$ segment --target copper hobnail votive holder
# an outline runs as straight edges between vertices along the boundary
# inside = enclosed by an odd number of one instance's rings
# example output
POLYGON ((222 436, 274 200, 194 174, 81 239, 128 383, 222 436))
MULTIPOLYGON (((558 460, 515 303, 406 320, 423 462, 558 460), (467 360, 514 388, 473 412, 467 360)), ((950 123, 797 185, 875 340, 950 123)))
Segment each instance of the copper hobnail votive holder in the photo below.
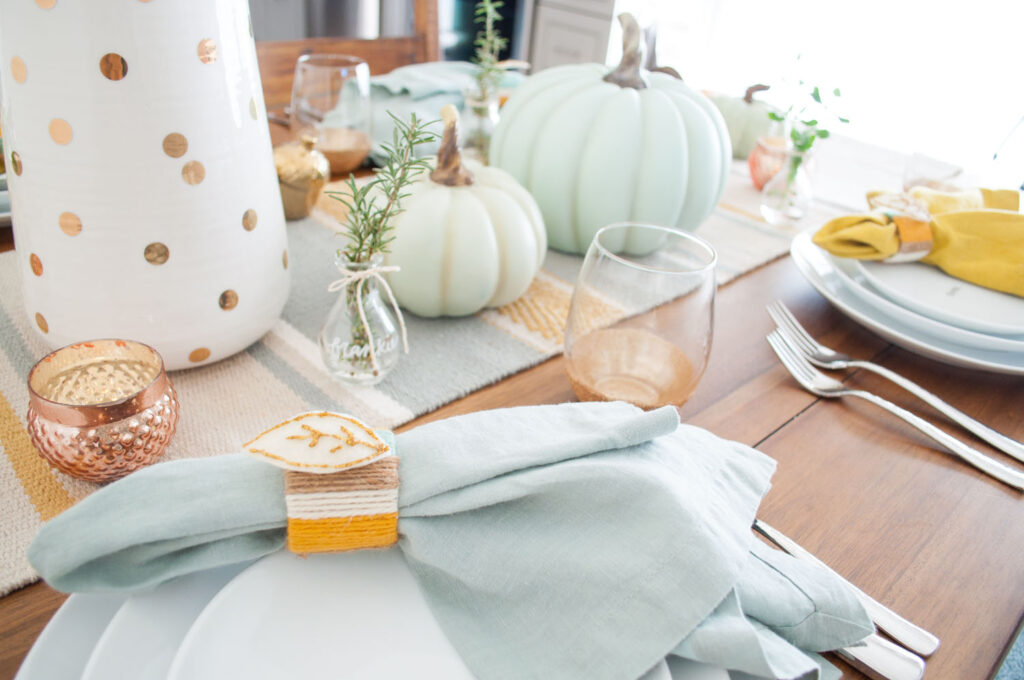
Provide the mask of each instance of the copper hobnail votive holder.
POLYGON ((162 356, 148 345, 128 340, 105 339, 78 343, 61 348, 40 360, 31 370, 28 377, 29 405, 27 416, 29 434, 37 450, 53 467, 74 477, 93 482, 106 482, 120 478, 137 469, 155 462, 164 452, 176 429, 179 406, 176 394, 165 370, 162 356))

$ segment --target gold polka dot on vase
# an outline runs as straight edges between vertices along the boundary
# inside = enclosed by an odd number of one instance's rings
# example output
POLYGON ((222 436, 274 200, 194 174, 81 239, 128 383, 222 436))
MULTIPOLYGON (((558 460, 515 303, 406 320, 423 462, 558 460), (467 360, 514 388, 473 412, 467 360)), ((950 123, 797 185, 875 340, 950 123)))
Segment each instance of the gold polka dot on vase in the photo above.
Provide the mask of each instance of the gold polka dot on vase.
POLYGON ((144 251, 145 259, 150 263, 156 265, 161 265, 167 262, 169 255, 169 249, 165 244, 158 242, 154 242, 147 245, 144 251))
POLYGON ((42 276, 43 270, 43 266, 41 261, 38 255, 32 252, 29 259, 32 272, 37 276, 42 276))
POLYGON ((45 318, 39 313, 35 313, 35 319, 36 323, 42 332, 47 333, 49 329, 48 324, 45 318))
POLYGON ((54 7, 56 3, 56 0, 35 0, 36 4, 40 7, 44 9, 50 9, 54 7))
POLYGON ((286 249, 283 253, 282 261, 284 270, 285 269, 287 269, 289 264, 288 255, 288 253, 286 249))
POLYGON ((24 61, 19 57, 16 56, 11 59, 10 66, 11 73, 14 80, 19 83, 25 83, 27 76, 27 68, 24 61))
POLYGON ((66 234, 70 236, 76 236, 82 231, 82 223, 79 217, 75 214, 71 212, 65 212, 60 215, 58 220, 61 230, 66 234))
POLYGON ((256 102, 254 98, 251 98, 249 104, 249 109, 250 115, 253 120, 257 120, 258 116, 258 110, 256 102))
POLYGON ((189 355, 189 360, 194 363, 198 363, 207 360, 211 353, 209 349, 204 347, 200 347, 192 351, 189 355))
POLYGON ((258 220, 257 212, 253 209, 248 209, 243 213, 242 220, 242 225, 246 231, 252 231, 257 226, 258 220))
POLYGON ((219 306, 224 310, 232 310, 238 305, 238 294, 233 290, 229 289, 224 291, 223 291, 219 297, 219 306))
POLYGON ((105 77, 111 80, 116 81, 123 79, 127 75, 128 67, 126 60, 121 55, 114 53, 107 53, 101 58, 99 63, 101 72, 105 77))
POLYGON ((201 162, 195 161, 190 161, 183 166, 182 171, 182 176, 186 183, 192 185, 196 185, 202 182, 205 177, 205 169, 201 162))
POLYGON ((70 125, 66 120, 60 119, 52 119, 49 125, 49 133, 54 142, 63 145, 69 144, 72 140, 72 129, 70 125))
POLYGON ((22 176, 23 168, 20 154, 14 150, 11 154, 11 166, 16 176, 22 176))
POLYGON ((217 58, 217 44, 213 39, 207 38, 200 41, 198 45, 197 52, 199 58, 202 63, 209 64, 215 62, 217 58))
POLYGON ((186 137, 179 133, 170 133, 163 138, 162 146, 163 150, 169 157, 176 158, 182 157, 188 151, 188 142, 186 137))

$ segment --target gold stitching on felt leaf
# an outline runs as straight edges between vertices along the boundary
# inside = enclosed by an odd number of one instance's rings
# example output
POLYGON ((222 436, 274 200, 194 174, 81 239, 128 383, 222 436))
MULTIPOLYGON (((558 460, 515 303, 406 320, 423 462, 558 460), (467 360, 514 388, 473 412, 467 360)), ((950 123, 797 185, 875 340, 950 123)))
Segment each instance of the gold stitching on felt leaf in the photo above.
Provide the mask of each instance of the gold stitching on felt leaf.
POLYGON ((247 451, 284 463, 288 466, 296 468, 331 470, 340 470, 361 465, 379 458, 390 450, 388 445, 378 437, 374 431, 356 419, 330 412, 318 412, 301 414, 271 427, 244 445, 247 451), (354 429, 336 423, 340 433, 326 432, 304 423, 300 423, 300 428, 304 434, 289 435, 284 439, 295 440, 309 440, 309 448, 316 448, 322 438, 326 437, 341 442, 338 446, 331 448, 328 453, 335 453, 346 447, 364 446, 372 452, 368 455, 348 462, 326 463, 293 460, 283 455, 272 453, 262 448, 255 448, 269 434, 280 428, 288 426, 308 418, 328 418, 344 421, 352 425, 354 429), (357 435, 352 429, 365 434, 366 438, 357 435))

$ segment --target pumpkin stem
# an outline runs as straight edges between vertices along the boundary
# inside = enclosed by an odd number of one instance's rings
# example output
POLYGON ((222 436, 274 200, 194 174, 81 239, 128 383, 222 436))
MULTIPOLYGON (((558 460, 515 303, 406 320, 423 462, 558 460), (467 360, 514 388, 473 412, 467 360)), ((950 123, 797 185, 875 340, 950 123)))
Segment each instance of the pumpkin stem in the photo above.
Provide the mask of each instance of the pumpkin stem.
POLYGON ((659 66, 656 52, 657 34, 657 29, 656 25, 652 25, 643 32, 644 34, 646 46, 645 68, 651 72, 660 72, 675 78, 679 80, 683 80, 682 76, 673 67, 667 66, 659 66))
POLYGON ((623 30, 623 53, 621 61, 617 67, 603 78, 604 81, 618 85, 623 88, 644 89, 649 87, 641 72, 641 65, 643 61, 643 54, 640 28, 635 18, 630 13, 621 13, 618 18, 623 30))
POLYGON ((755 93, 768 90, 770 86, 763 84, 756 84, 751 86, 747 89, 743 98, 743 101, 748 104, 753 104, 753 96, 755 93))
POLYGON ((444 125, 444 130, 441 145, 437 155, 437 161, 436 168, 430 173, 430 179, 435 182, 449 186, 465 186, 473 184, 473 175, 462 164, 461 154, 458 143, 458 129, 459 117, 457 109, 449 103, 442 108, 441 114, 444 125))

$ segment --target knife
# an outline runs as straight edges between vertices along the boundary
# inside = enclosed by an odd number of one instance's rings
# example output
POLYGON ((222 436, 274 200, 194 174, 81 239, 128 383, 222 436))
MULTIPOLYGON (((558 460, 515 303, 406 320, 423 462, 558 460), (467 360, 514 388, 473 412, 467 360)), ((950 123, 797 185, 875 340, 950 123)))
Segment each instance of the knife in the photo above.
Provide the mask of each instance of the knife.
POLYGON ((844 648, 836 651, 856 668, 872 678, 883 680, 921 680, 925 671, 925 663, 922 658, 891 642, 876 634, 872 634, 864 640, 862 645, 844 648))
MULTIPOLYGON (((923 656, 930 656, 938 647, 941 641, 934 635, 892 611, 844 579, 854 591, 874 623, 906 648, 923 656)), ((753 529, 783 550, 798 559, 821 566, 830 571, 835 572, 817 558, 794 541, 760 520, 755 519, 753 529)))

